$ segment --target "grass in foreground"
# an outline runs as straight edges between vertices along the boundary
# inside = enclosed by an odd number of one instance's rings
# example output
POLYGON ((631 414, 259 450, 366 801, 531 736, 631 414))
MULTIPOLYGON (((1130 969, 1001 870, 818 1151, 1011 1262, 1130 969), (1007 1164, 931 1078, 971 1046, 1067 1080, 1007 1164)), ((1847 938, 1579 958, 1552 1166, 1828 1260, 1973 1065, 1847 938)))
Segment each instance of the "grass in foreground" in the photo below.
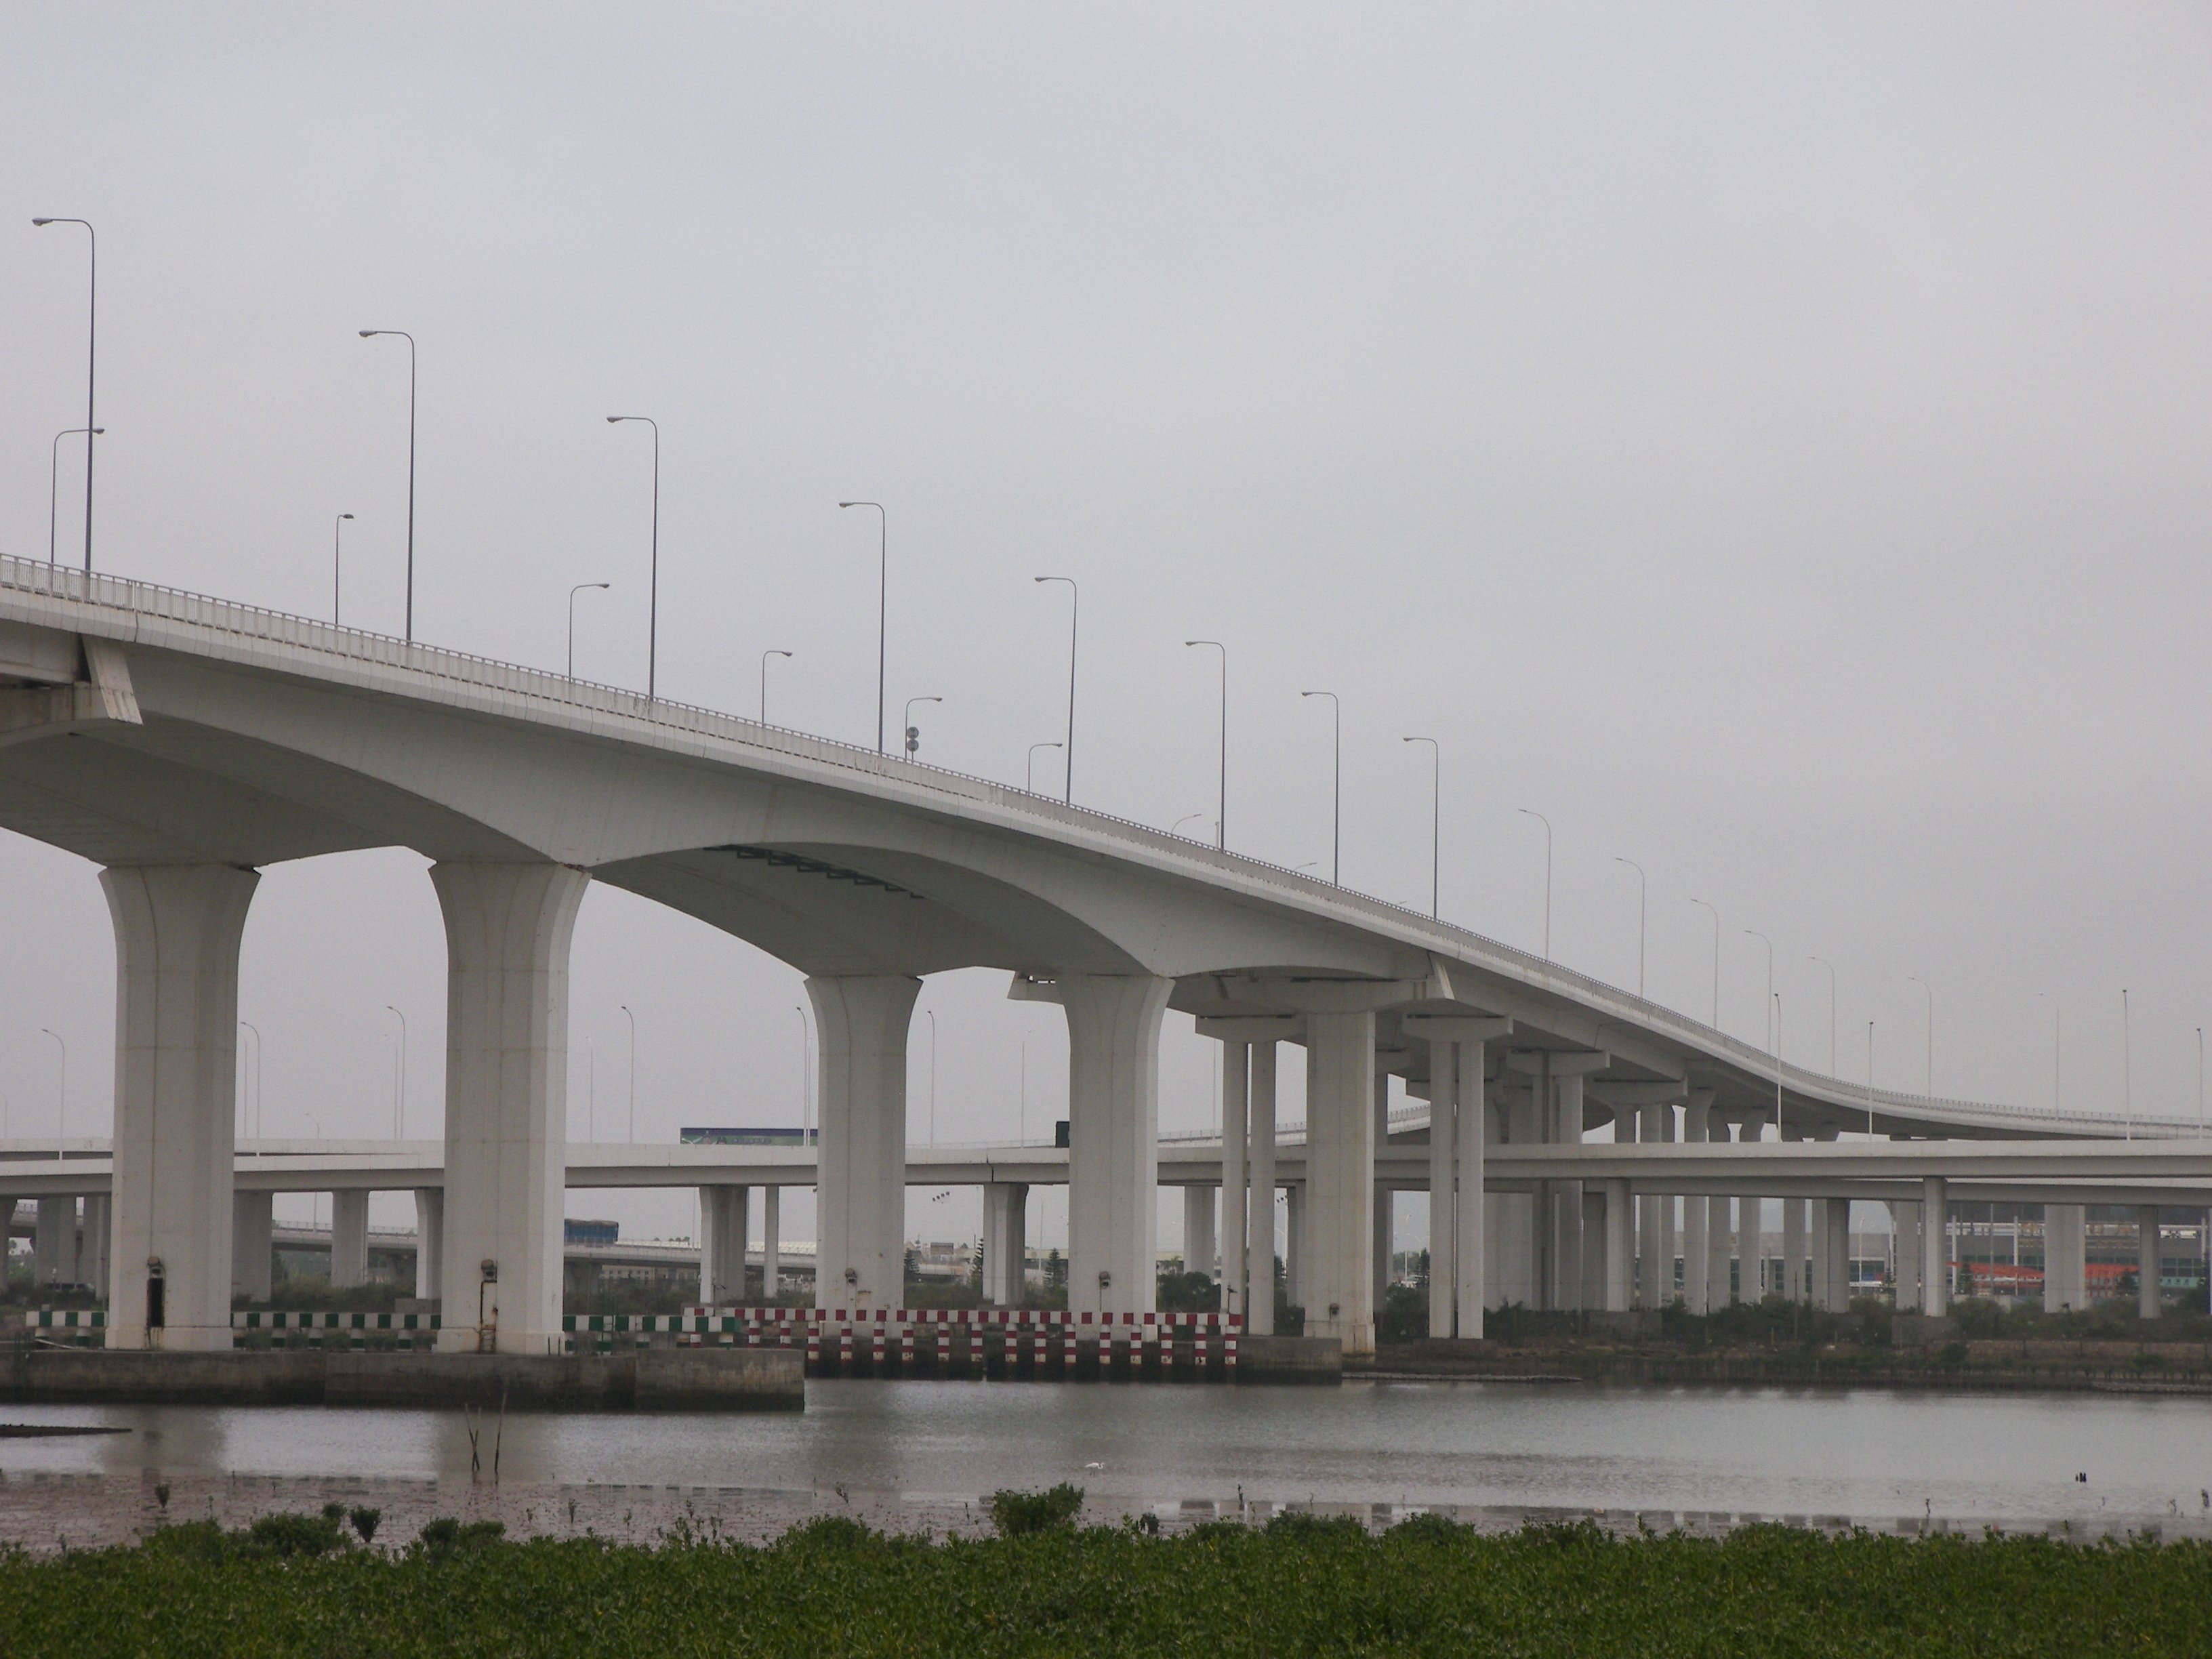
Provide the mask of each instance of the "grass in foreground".
POLYGON ((1045 1508, 1001 1517, 1036 1529, 982 1541, 936 1542, 878 1534, 842 1519, 820 1520, 757 1549, 684 1538, 643 1548, 588 1540, 503 1542, 494 1529, 434 1522, 428 1539, 392 1552, 342 1542, 337 1519, 266 1517, 252 1532, 224 1534, 210 1523, 167 1528, 139 1547, 45 1558, 0 1556, 0 1654, 21 1655, 264 1656, 579 1655, 598 1659, 702 1655, 2202 1655, 2212 1652, 2212 1547, 2190 1543, 2075 1546, 2035 1538, 1913 1540, 1750 1527, 1719 1541, 1653 1535, 1615 1540, 1587 1526, 1491 1536, 1425 1517, 1370 1537, 1354 1523, 1288 1516, 1260 1531, 1224 1522, 1164 1539, 1132 1526, 1075 1530, 1045 1508))

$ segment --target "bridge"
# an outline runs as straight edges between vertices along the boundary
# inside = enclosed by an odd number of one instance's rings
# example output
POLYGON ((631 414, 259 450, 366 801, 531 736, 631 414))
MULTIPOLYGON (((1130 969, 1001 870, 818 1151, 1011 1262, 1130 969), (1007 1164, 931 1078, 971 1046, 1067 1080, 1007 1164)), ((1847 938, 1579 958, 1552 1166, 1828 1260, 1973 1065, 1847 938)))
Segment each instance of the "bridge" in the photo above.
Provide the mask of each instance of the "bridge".
MULTIPOLYGON (((1959 1182, 2010 1182, 2064 1209, 2087 1191, 2200 1194, 2194 1127, 1871 1091, 1802 1069, 1669 1009, 1459 927, 1305 876, 1003 785, 690 706, 169 588, 0 557, 0 823, 97 864, 118 942, 115 1138, 105 1158, 0 1163, 0 1189, 25 1194, 58 1173, 106 1198, 112 1346, 226 1347, 240 1204, 294 1181, 345 1190, 343 1170, 419 1192, 446 1307, 485 1310, 482 1327, 446 1322, 444 1346, 558 1352, 563 1184, 701 1184, 710 1218, 747 1186, 816 1185, 820 1295, 839 1305, 896 1305, 907 1181, 977 1180, 1001 1252, 1032 1180, 1067 1184, 1070 1308, 1081 1314, 1151 1310, 1158 1187, 1218 1188, 1224 1294, 1264 1333, 1275 1190, 1291 1190, 1308 1332, 1372 1351, 1381 1195, 1409 1183, 1430 1193, 1431 1329, 1474 1337, 1498 1300, 1624 1309, 1640 1295, 1632 1262, 1672 1261, 1678 1224, 1690 1304, 1705 1304, 1732 1195, 1810 1194, 1826 1218, 1785 1209, 1830 1256, 1848 1195, 1884 1196, 1938 1224, 1959 1182), (241 1149, 234 1141, 237 949, 260 868, 291 859, 394 845, 429 858, 449 950, 445 1139, 428 1152, 241 1149), (576 908, 591 881, 609 882, 744 939, 801 971, 816 1017, 818 1147, 566 1149, 567 967, 576 908), (1010 996, 1060 1006, 1069 1032, 1069 1146, 937 1156, 905 1145, 906 1029, 924 975, 976 966, 1007 973, 1010 996), (1158 1036, 1171 1006, 1224 1046, 1224 1133, 1212 1145, 1164 1143, 1158 1133, 1158 1036), (1274 1121, 1282 1046, 1304 1049, 1308 1121, 1292 1139, 1274 1121), (1385 1111, 1390 1075, 1422 1106, 1395 1123, 1385 1111), (1972 1164, 1986 1142, 2022 1164, 1972 1164)), ((1918 1225, 1917 1297, 1942 1310, 1942 1225, 1918 1225)))

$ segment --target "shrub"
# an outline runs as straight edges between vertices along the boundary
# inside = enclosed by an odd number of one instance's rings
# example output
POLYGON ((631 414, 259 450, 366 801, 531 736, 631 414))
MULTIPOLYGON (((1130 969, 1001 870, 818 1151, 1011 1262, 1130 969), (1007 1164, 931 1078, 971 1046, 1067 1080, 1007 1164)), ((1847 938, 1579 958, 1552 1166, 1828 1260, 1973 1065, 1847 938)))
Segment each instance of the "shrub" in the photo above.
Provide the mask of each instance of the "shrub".
POLYGON ((421 1543, 426 1553, 441 1557, 496 1543, 504 1537, 505 1524, 495 1519, 463 1522, 451 1517, 438 1517, 425 1524, 421 1534, 421 1543))
POLYGON ((1042 1492, 1024 1492, 1005 1489, 994 1493, 989 1504, 994 1523, 1000 1535, 1009 1537, 1036 1534, 1056 1529, 1073 1528, 1084 1500, 1084 1489, 1063 1482, 1042 1492))
POLYGON ((1271 1535, 1304 1540, 1365 1539, 1367 1529, 1357 1518, 1348 1516, 1326 1516, 1305 1511, 1285 1510, 1273 1516, 1263 1530, 1271 1535))
POLYGON ((317 1556, 343 1547, 343 1536, 335 1519, 327 1514, 318 1516, 279 1513, 260 1516, 252 1522, 245 1535, 245 1546, 250 1552, 278 1557, 317 1556))
POLYGON ((380 1518, 380 1508, 356 1506, 350 1510, 349 1520, 363 1544, 372 1542, 380 1518))

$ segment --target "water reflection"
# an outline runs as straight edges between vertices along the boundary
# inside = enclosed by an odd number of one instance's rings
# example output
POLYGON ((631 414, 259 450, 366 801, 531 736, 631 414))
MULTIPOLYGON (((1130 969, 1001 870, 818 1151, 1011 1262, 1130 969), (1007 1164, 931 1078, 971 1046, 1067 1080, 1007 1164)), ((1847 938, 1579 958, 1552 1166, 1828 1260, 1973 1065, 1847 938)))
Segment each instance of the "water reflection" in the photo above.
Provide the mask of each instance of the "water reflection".
MULTIPOLYGON (((804 1415, 479 1415, 476 1446, 487 1475, 496 1451, 504 1481, 902 1492, 958 1498, 1070 1479, 1099 1496, 1152 1503, 1248 1498, 1285 1501, 2028 1519, 2122 1514, 2203 1518, 2202 1492, 2212 1488, 2212 1414, 2200 1401, 2103 1395, 1954 1396, 1879 1392, 1516 1386, 1465 1382, 1353 1383, 1331 1389, 853 1381, 812 1382, 804 1415)), ((14 1407, 8 1420, 124 1424, 130 1436, 0 1442, 0 1470, 468 1480, 471 1425, 460 1412, 262 1408, 14 1407)))

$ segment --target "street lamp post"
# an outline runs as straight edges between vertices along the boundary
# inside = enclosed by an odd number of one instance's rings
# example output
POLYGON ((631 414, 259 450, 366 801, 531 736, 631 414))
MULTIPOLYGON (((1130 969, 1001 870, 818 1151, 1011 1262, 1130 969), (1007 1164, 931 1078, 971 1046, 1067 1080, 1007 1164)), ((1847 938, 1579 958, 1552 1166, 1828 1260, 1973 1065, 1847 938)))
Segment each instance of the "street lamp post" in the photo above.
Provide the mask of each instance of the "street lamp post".
POLYGON ((335 515, 333 531, 333 625, 340 625, 341 611, 342 544, 342 523, 353 520, 355 515, 349 513, 340 513, 335 515))
POLYGON ((1639 932, 1638 994, 1640 999, 1644 995, 1646 977, 1648 901, 1648 880, 1644 868, 1638 861, 1616 854, 1614 861, 1622 863, 1635 870, 1639 878, 1639 932))
POLYGON ((648 701, 655 698, 657 684, 657 589, 658 517, 660 444, 657 422, 652 417, 631 416, 606 416, 608 423, 636 422, 647 424, 653 430, 653 494, 648 613, 648 701))
POLYGON ((1773 1030, 1773 948, 1771 938, 1756 930, 1744 929, 1746 934, 1759 940, 1765 947, 1769 1034, 1771 1045, 1771 1052, 1778 1053, 1778 1035, 1773 1030))
POLYGON ((1027 793, 1034 793, 1034 763, 1036 753, 1041 749, 1060 749, 1062 745, 1059 741, 1036 743, 1029 745, 1025 774, 1025 789, 1027 793))
POLYGON ((1218 794, 1217 814, 1217 848, 1225 851, 1226 703, 1226 660, 1225 644, 1213 640, 1186 640, 1186 647, 1211 647, 1220 653, 1220 696, 1218 794))
POLYGON ((1073 739, 1076 701, 1076 678, 1079 618, 1079 589, 1074 579, 1063 576, 1039 576, 1032 579, 1037 584, 1064 582, 1071 588, 1070 654, 1069 690, 1067 702, 1066 732, 1063 754, 1064 802, 1072 805, 1073 757, 1073 739))
MULTIPOLYGON (((83 226, 88 234, 88 397, 85 430, 96 434, 100 430, 95 415, 96 366, 96 234, 89 221, 76 217, 51 216, 33 218, 33 224, 40 228, 55 222, 83 226)), ((92 571, 93 547, 94 460, 93 446, 88 436, 87 450, 84 531, 85 568, 88 576, 92 571)))
POLYGON ((50 447, 50 504, 49 560, 50 568, 56 565, 58 558, 57 548, 58 446, 63 438, 71 435, 88 435, 88 466, 90 463, 91 437, 104 434, 104 428, 68 428, 57 434, 50 447))
POLYGON ((574 643, 575 603, 577 595, 584 591, 611 589, 611 581, 580 583, 572 586, 568 595, 567 640, 567 678, 574 680, 574 643))
POLYGON ((2128 988, 2122 988, 2121 995, 2123 1008, 2123 1043, 2124 1110, 2125 1121, 2125 1139, 2132 1139, 2131 1027, 2128 988))
POLYGON ((792 651, 771 648, 762 653, 760 663, 760 687, 759 720, 762 725, 766 726, 765 701, 769 659, 779 657, 788 659, 793 656, 792 651))
POLYGON ((1933 989, 1927 981, 1916 975, 1907 975, 1910 981, 1921 986, 1926 997, 1926 1064, 1925 1085, 1927 1096, 1933 1098, 1932 1068, 1933 1034, 1933 989))
POLYGON ((1340 701, 1336 693, 1322 690, 1308 690, 1300 693, 1302 698, 1327 697, 1332 704, 1334 738, 1333 757, 1332 867, 1332 885, 1340 885, 1341 725, 1340 720, 1340 701))
POLYGON ((919 732, 913 720, 913 708, 918 703, 928 703, 941 704, 944 700, 941 696, 919 696, 908 699, 904 706, 902 726, 906 753, 911 757, 919 751, 919 732))
POLYGON ((59 1049, 59 1069, 58 1081, 57 1127, 58 1139, 57 1158, 58 1162, 64 1155, 61 1143, 65 1137, 67 1047, 64 1038, 51 1028, 41 1028, 43 1033, 55 1039, 59 1049))
POLYGON ((1702 899, 1692 898, 1689 902, 1707 908, 1713 920, 1712 978, 1711 1024, 1714 1030, 1718 1030, 1718 996, 1720 973, 1720 954, 1721 925, 1717 907, 1702 899))
POLYGON ((1440 919, 1440 810, 1441 770, 1440 745, 1437 740, 1430 737, 1408 736, 1401 739, 1407 744, 1427 744, 1432 750, 1432 834, 1431 910, 1432 919, 1440 919))
POLYGON ((395 1140, 404 1139, 405 1082, 409 1045, 408 1023, 403 1012, 392 1005, 386 1005, 386 1011, 393 1013, 399 1022, 400 1030, 398 1079, 395 1102, 395 1140))
POLYGON ((936 1080, 938 1045, 937 1024, 933 1010, 924 1010, 930 1024, 931 1042, 929 1081, 929 1143, 933 1150, 936 1144, 936 1080))
POLYGON ((878 753, 884 753, 884 716, 886 702, 887 620, 887 512, 880 502, 855 500, 838 502, 840 509, 859 507, 873 507, 879 514, 879 618, 878 723, 878 753))
POLYGON ((1838 1076, 1837 1038, 1837 1011, 1838 997, 1836 972, 1832 963, 1815 955, 1808 957, 1827 969, 1830 983, 1831 1039, 1829 1075, 1833 1078, 1838 1076))
POLYGON ((1536 817, 1545 827, 1547 848, 1544 901, 1543 955, 1547 963, 1551 959, 1553 857, 1553 828, 1547 815, 1531 809, 1522 808, 1516 810, 1523 815, 1536 817))
POLYGON ((251 1022, 240 1020, 240 1027, 253 1036, 253 1065, 251 1106, 253 1133, 258 1136, 259 1125, 262 1118, 261 1104, 263 1098, 263 1036, 257 1025, 251 1022))
POLYGON ((404 331, 365 329, 358 331, 362 338, 390 336, 406 339, 410 352, 410 410, 408 501, 404 618, 404 639, 412 642, 412 608, 415 578, 415 520, 416 463, 416 346, 412 334, 404 331))

